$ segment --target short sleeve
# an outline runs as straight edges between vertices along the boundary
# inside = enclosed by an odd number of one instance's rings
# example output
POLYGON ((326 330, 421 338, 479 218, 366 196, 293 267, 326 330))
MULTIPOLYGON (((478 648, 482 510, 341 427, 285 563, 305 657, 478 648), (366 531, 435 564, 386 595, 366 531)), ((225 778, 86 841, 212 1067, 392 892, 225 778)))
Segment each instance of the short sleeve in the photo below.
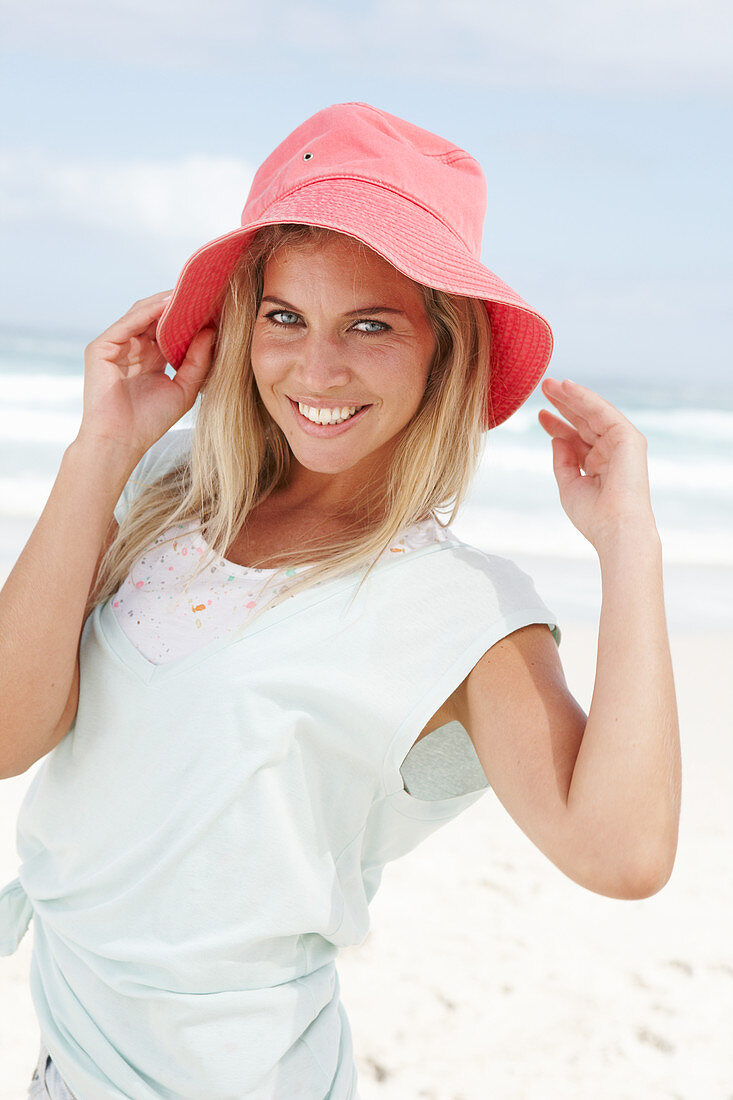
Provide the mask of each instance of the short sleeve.
POLYGON ((487 555, 486 560, 492 570, 496 570, 495 576, 502 579, 498 582, 506 594, 507 607, 515 609, 520 607, 534 609, 537 613, 535 619, 529 618, 528 623, 533 621, 547 625, 557 646, 561 643, 562 634, 556 615, 547 605, 538 592, 533 578, 510 559, 487 555))
POLYGON ((152 445, 134 469, 123 490, 114 509, 114 519, 121 524, 132 503, 142 491, 169 470, 175 467, 190 451, 190 446, 193 428, 172 428, 152 445))
MULTIPOLYGON (((390 794, 396 791, 403 810, 409 814, 415 802, 400 793, 403 788, 402 764, 425 725, 459 686, 477 663, 492 646, 513 632, 531 624, 546 624, 557 646, 562 638, 557 616, 545 603, 536 589, 533 578, 510 559, 488 553, 457 541, 454 550, 432 556, 433 577, 422 585, 432 589, 431 610, 417 602, 415 613, 417 625, 407 623, 402 632, 414 636, 416 630, 432 638, 432 645, 424 652, 419 666, 410 673, 418 683, 415 692, 405 697, 405 708, 387 749, 383 763, 382 789, 390 794)), ((430 804, 434 813, 452 809, 453 802, 440 800, 430 804)), ((418 643, 407 638, 404 645, 417 649, 418 643)), ((423 816, 427 804, 423 802, 416 810, 423 816)))

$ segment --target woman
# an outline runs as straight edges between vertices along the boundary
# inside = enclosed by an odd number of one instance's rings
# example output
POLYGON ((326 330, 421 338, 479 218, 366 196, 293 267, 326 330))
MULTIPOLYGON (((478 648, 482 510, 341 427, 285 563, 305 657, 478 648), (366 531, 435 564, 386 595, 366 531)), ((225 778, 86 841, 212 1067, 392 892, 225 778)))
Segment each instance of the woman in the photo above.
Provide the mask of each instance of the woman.
POLYGON ((484 433, 522 405, 546 370, 553 345, 548 323, 479 261, 486 184, 475 160, 449 142, 366 104, 340 104, 317 113, 278 146, 256 174, 239 229, 202 247, 186 264, 173 293, 141 300, 86 349, 84 415, 41 518, 1 594, 6 720, 1 774, 17 775, 48 753, 26 796, 18 822, 19 876, 0 895, 5 953, 11 953, 35 917, 31 989, 43 1040, 32 1091, 65 1097, 352 1098, 358 1094, 352 1045, 334 963, 339 947, 363 942, 383 867, 478 799, 489 784, 523 830, 564 873, 590 890, 616 898, 649 897, 667 881, 674 861, 679 815, 679 741, 662 591, 661 552, 649 498, 644 439, 613 406, 583 386, 546 378, 542 390, 560 415, 543 410, 563 507, 600 554, 603 594, 595 691, 587 717, 567 689, 557 651, 559 629, 528 577, 511 562, 468 546, 449 530, 479 461, 484 433), (170 430, 202 395, 194 430, 170 430), (448 763, 436 769, 427 744, 439 744, 448 763))

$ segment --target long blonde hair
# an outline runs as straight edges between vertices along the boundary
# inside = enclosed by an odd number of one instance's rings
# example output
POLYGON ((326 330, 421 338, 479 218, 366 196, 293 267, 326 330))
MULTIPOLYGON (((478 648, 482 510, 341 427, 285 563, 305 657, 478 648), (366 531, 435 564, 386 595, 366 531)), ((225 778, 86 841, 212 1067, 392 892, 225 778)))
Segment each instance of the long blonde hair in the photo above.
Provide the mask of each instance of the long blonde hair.
MULTIPOLYGON (((224 557, 250 512, 287 481, 291 457, 287 438, 262 404, 251 367, 252 330, 261 304, 266 263, 281 248, 326 243, 336 231, 313 225, 276 224, 260 228, 236 264, 223 294, 210 372, 200 394, 189 456, 141 491, 131 504, 115 538, 100 563, 97 580, 86 607, 85 616, 115 593, 143 552, 172 527, 195 520, 210 549, 189 578, 189 582, 217 556, 224 557)), ((410 422, 398 434, 384 485, 365 485, 359 498, 352 500, 338 535, 309 539, 287 553, 270 576, 271 596, 255 615, 306 587, 367 567, 359 589, 379 557, 405 528, 432 514, 443 527, 449 526, 466 496, 482 456, 487 405, 490 400, 490 322, 484 302, 419 285, 437 344, 421 404, 410 422), (292 576, 291 569, 307 563, 310 568, 292 576), (449 517, 443 523, 437 513, 450 509, 449 517)))

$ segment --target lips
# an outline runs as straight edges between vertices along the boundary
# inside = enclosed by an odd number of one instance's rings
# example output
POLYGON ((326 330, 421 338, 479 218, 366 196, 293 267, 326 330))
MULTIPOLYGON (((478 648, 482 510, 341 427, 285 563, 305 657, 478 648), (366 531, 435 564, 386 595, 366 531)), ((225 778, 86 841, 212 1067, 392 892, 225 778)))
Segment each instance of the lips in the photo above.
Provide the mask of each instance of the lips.
POLYGON ((309 398, 294 398, 288 394, 289 399, 297 404, 302 404, 311 408, 326 409, 331 411, 335 409, 355 407, 359 408, 363 407, 366 403, 353 400, 343 400, 336 401, 320 400, 309 398))
MULTIPOLYGON (((299 426, 308 434, 324 438, 340 434, 352 428, 366 415, 372 406, 368 404, 363 406, 350 418, 340 423, 332 425, 328 424, 318 424, 311 421, 300 412, 297 402, 293 398, 288 398, 299 426)), ((354 407, 343 404, 331 406, 333 408, 354 407)))
POLYGON ((303 403, 297 403, 301 413, 314 423, 325 423, 330 424, 334 423, 334 414, 336 420, 347 420, 353 417, 357 412, 361 411, 362 405, 353 404, 349 406, 338 406, 334 407, 324 406, 307 406, 303 403), (315 413, 315 417, 311 414, 315 413))

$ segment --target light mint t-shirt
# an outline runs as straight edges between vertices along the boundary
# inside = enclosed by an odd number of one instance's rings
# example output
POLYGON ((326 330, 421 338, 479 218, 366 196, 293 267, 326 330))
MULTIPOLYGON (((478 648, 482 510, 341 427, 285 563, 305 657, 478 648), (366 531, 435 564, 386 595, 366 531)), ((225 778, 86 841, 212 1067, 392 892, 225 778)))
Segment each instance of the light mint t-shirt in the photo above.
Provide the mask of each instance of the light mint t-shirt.
MULTIPOLYGON (((131 644, 106 601, 86 619, 80 641, 80 707, 66 738, 41 762, 21 806, 17 830, 19 875, 0 892, 0 955, 13 953, 33 917, 31 993, 43 1038, 66 1084, 83 1100, 125 1097, 134 1100, 291 1100, 356 1100, 357 1078, 349 1023, 341 1003, 335 961, 339 948, 363 943, 369 929, 369 905, 386 866, 478 800, 488 787, 429 800, 406 789, 400 768, 422 728, 492 644, 523 625, 543 621, 560 634, 529 577, 508 559, 487 554, 452 537, 379 563, 353 601, 362 571, 311 587, 265 612, 234 641, 220 638, 183 658, 154 666, 131 644)), ((164 469, 167 446, 132 476, 124 500, 164 469)))

